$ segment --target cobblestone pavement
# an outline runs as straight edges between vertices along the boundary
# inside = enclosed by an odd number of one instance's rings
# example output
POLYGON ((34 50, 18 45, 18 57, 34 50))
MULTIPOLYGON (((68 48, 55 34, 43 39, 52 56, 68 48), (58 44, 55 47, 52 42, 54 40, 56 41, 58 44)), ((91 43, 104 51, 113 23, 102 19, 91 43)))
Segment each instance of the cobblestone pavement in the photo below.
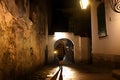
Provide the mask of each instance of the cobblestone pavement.
POLYGON ((58 69, 60 68, 55 65, 48 65, 42 68, 38 71, 32 74, 32 75, 29 80, 117 80, 113 78, 112 75, 112 69, 107 68, 103 67, 105 68, 101 67, 97 67, 89 65, 74 65, 70 64, 72 65, 65 65, 61 68, 63 69, 58 69))

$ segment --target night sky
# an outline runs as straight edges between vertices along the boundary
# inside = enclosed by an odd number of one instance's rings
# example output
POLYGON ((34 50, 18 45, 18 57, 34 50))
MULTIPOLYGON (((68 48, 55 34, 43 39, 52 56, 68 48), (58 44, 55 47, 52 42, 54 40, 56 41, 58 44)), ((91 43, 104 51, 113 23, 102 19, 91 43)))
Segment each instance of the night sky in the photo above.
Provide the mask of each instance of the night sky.
POLYGON ((78 0, 53 0, 52 5, 52 22, 51 29, 49 31, 50 33, 59 32, 70 32, 68 31, 69 27, 69 19, 70 17, 74 17, 78 19, 77 20, 80 25, 78 28, 80 30, 77 32, 75 32, 73 33, 81 36, 85 36, 87 34, 89 36, 91 36, 91 23, 90 12, 90 8, 89 6, 87 10, 81 10, 80 8, 80 4, 79 6, 78 0))

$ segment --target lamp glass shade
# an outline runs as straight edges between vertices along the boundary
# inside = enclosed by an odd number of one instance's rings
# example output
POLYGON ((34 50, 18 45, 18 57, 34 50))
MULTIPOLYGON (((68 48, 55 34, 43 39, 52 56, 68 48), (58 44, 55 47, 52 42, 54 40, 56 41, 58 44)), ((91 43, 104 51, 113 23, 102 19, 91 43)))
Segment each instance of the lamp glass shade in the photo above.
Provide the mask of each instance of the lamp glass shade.
POLYGON ((87 0, 80 0, 80 3, 81 9, 86 9, 89 3, 89 1, 87 0))

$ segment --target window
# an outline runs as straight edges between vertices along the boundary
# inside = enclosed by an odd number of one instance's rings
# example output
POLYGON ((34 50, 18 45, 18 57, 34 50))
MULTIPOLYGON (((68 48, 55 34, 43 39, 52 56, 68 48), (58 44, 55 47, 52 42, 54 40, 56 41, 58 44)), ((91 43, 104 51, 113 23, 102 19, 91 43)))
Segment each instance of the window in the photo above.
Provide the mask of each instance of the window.
POLYGON ((97 14, 98 22, 98 34, 100 38, 103 37, 107 36, 106 28, 106 24, 105 11, 105 6, 103 2, 98 6, 97 10, 97 14))

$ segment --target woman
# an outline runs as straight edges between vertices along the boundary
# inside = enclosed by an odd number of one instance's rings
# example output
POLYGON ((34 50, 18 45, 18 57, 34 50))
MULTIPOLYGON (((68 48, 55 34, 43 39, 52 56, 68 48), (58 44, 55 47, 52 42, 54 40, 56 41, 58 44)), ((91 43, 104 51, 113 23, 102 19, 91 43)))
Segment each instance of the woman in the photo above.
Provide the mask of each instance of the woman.
POLYGON ((59 40, 58 43, 58 44, 55 49, 57 50, 57 57, 59 61, 59 67, 62 68, 63 64, 63 60, 65 53, 65 49, 63 41, 59 40))

